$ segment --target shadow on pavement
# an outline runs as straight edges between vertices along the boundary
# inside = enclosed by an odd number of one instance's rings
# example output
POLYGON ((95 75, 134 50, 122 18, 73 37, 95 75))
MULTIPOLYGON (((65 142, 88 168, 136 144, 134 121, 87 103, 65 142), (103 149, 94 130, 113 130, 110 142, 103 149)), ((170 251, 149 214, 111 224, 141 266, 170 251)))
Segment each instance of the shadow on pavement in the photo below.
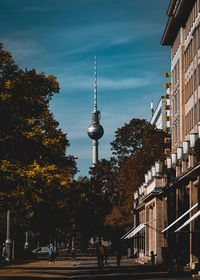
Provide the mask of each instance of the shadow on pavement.
POLYGON ((56 280, 60 278, 69 279, 73 278, 77 280, 88 279, 116 280, 143 279, 166 279, 164 278, 184 279, 184 277, 191 277, 191 273, 168 273, 165 267, 159 266, 152 266, 137 265, 133 266, 124 266, 118 269, 114 267, 107 269, 102 270, 104 271, 98 271, 98 268, 94 266, 95 267, 61 267, 63 266, 56 267, 50 266, 52 267, 12 267, 12 270, 20 269, 20 276, 0 276, 0 278, 5 280, 10 279, 25 279, 29 280, 36 279, 47 279, 56 280), (30 275, 31 276, 22 276, 24 271, 27 275, 27 271, 35 275, 34 276, 30 275))

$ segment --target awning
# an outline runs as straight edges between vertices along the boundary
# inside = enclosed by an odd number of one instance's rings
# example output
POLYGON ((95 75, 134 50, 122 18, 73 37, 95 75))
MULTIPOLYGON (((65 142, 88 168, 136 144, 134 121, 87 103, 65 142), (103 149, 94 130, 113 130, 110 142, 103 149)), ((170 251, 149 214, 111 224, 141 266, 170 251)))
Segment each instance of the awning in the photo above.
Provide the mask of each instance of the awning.
POLYGON ((176 223, 180 220, 186 215, 190 212, 196 207, 198 206, 198 203, 197 203, 194 205, 188 210, 178 218, 172 223, 161 232, 163 233, 170 228, 176 223))
POLYGON ((197 212, 191 217, 181 226, 176 230, 174 231, 177 232, 181 230, 181 229, 187 225, 196 218, 200 215, 200 210, 197 212))
POLYGON ((133 237, 135 235, 141 230, 145 227, 145 223, 143 223, 138 226, 125 237, 124 239, 128 239, 133 237))
POLYGON ((125 234, 121 237, 121 239, 125 239, 125 237, 129 234, 135 229, 137 228, 135 227, 134 227, 125 234))

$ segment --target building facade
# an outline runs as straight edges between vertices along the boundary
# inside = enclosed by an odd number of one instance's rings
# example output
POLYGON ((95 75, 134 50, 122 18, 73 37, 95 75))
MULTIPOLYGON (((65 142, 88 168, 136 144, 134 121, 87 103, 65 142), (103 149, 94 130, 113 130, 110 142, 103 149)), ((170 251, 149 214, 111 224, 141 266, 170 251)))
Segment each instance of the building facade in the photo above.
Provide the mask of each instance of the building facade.
MULTIPOLYGON (((169 116, 171 128, 171 153, 166 159, 167 167, 162 170, 162 166, 161 162, 156 162, 152 168, 145 176, 144 184, 134 193, 134 209, 135 217, 133 229, 124 237, 125 239, 134 238, 133 250, 141 260, 145 261, 150 260, 152 250, 156 255, 156 263, 166 262, 170 265, 179 265, 183 267, 187 266, 192 269, 199 266, 200 260, 200 167, 199 156, 200 150, 196 150, 198 142, 200 148, 200 0, 171 0, 167 11, 168 21, 161 41, 162 45, 171 47, 171 82, 169 95, 171 100, 171 112, 169 116)), ((156 118, 153 116, 151 121, 153 124, 156 118)))
POLYGON ((165 217, 165 221, 167 228, 163 230, 168 251, 168 255, 173 257, 177 263, 189 264, 191 268, 199 263, 200 253, 199 240, 200 236, 198 232, 199 217, 199 190, 200 184, 199 180, 200 172, 200 165, 195 156, 194 151, 196 141, 199 137, 200 117, 200 0, 171 0, 167 11, 168 21, 161 41, 162 45, 166 45, 171 46, 171 124, 171 163, 169 157, 168 182, 164 194, 167 211, 165 217))
MULTIPOLYGON (((153 107, 153 103, 151 103, 152 107, 152 117, 150 121, 151 124, 156 126, 159 129, 165 129, 166 127, 170 127, 170 113, 171 115, 170 108, 170 99, 167 99, 166 96, 161 96, 160 100, 159 101, 154 111, 153 107)), ((168 93, 170 90, 169 88, 168 93)))

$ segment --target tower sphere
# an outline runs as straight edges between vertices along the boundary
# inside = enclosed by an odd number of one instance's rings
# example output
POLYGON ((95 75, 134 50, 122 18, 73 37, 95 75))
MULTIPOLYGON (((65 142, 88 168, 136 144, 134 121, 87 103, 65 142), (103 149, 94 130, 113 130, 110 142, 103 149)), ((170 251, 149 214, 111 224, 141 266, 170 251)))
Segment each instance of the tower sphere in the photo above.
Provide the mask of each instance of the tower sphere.
POLYGON ((102 126, 100 124, 96 123, 92 123, 88 128, 88 135, 91 139, 96 140, 100 139, 103 135, 104 134, 104 130, 102 126))

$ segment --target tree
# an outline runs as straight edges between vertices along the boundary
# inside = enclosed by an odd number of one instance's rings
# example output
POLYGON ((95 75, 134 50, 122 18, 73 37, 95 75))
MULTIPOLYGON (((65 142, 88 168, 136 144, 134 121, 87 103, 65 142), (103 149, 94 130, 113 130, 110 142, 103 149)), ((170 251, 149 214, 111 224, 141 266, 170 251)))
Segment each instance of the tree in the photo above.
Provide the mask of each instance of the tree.
MULTIPOLYGON (((16 221, 16 226, 21 230, 31 226, 34 231, 44 232, 48 235, 50 231, 46 225, 45 221, 49 220, 53 226, 52 232, 58 225, 58 212, 63 211, 64 206, 62 201, 62 197, 77 170, 74 156, 66 155, 66 150, 69 146, 69 142, 66 136, 59 127, 58 123, 49 109, 49 103, 53 95, 59 93, 59 87, 56 77, 42 73, 37 74, 35 70, 24 70, 20 69, 15 65, 11 55, 8 51, 3 50, 2 44, 0 44, 0 114, 1 120, 0 124, 0 140, 1 144, 0 155, 0 190, 1 194, 0 207, 5 210, 11 208, 16 221)), ((4 219, 3 214, 0 219, 4 219)))
POLYGON ((117 129, 115 133, 115 139, 111 144, 113 153, 116 157, 119 165, 121 165, 132 155, 139 149, 143 148, 142 147, 143 134, 148 130, 152 130, 153 126, 145 120, 137 119, 132 119, 128 124, 124 124, 124 126, 120 128, 117 129))
POLYGON ((134 119, 128 124, 126 124, 121 128, 116 131, 116 139, 111 143, 118 162, 118 175, 115 181, 118 195, 118 199, 117 204, 113 205, 111 213, 106 217, 105 224, 115 228, 127 228, 131 226, 133 222, 133 215, 132 208, 134 197, 133 198, 134 191, 138 189, 144 181, 144 175, 158 159, 164 160, 164 137, 167 136, 165 132, 156 128, 145 120, 134 119))
POLYGON ((97 183, 99 182, 93 178, 89 180, 87 177, 79 178, 73 182, 68 190, 68 200, 67 204, 68 206, 68 210, 70 214, 70 218, 68 226, 68 233, 72 236, 76 236, 76 239, 79 239, 83 250, 86 250, 88 243, 90 237, 95 236, 102 236, 104 228, 104 220, 105 216, 109 211, 109 206, 107 198, 101 190, 101 186, 97 183))

